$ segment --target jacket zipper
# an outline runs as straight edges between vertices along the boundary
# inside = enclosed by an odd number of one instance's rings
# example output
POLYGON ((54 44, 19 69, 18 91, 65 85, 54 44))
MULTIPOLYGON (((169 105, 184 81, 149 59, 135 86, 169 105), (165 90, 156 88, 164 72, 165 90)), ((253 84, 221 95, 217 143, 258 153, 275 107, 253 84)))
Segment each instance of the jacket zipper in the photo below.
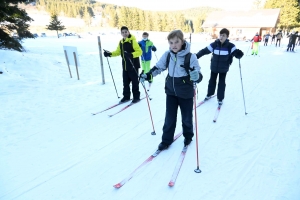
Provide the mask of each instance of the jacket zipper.
POLYGON ((222 44, 221 42, 221 46, 219 49, 219 53, 217 65, 217 72, 218 74, 219 65, 220 51, 221 47, 222 48, 222 44))
POLYGON ((121 41, 123 52, 122 50, 123 56, 122 57, 124 61, 124 66, 125 64, 124 69, 126 72, 127 70, 126 63, 126 59, 124 55, 124 44, 123 46, 124 42, 122 43, 121 41))
POLYGON ((177 95, 175 88, 174 79, 175 69, 177 61, 177 54, 175 54, 175 63, 173 69, 173 87, 175 95, 176 97, 177 95))

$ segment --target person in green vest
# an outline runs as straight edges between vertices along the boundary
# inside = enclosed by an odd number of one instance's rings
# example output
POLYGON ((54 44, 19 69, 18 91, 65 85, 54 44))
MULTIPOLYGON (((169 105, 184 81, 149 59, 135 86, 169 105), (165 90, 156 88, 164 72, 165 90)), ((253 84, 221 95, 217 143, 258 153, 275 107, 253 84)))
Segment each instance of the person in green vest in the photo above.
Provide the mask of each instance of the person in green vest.
MULTIPOLYGON (((150 41, 148 37, 149 37, 149 33, 145 32, 142 35, 142 40, 138 42, 143 52, 141 57, 142 65, 142 71, 143 69, 144 73, 148 73, 150 71, 150 67, 152 56, 152 51, 156 52, 155 51, 157 50, 152 41, 150 41)), ((149 86, 148 91, 150 90, 151 84, 153 81, 153 79, 152 79, 147 82, 149 82, 149 86)))
POLYGON ((253 45, 252 54, 250 55, 258 55, 259 43, 260 41, 261 43, 261 38, 258 33, 258 31, 251 41, 253 41, 253 45))

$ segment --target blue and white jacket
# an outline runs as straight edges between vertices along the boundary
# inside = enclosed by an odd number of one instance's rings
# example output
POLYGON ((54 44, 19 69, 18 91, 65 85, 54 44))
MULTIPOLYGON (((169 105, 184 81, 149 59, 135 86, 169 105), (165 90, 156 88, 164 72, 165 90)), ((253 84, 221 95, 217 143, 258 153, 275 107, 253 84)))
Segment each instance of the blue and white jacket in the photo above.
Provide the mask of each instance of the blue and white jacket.
POLYGON ((228 39, 227 38, 223 44, 222 44, 218 38, 217 40, 198 52, 196 55, 198 59, 204 55, 212 53, 211 64, 210 68, 212 72, 219 73, 224 73, 228 72, 231 62, 232 56, 235 56, 235 52, 236 48, 234 44, 230 43, 228 39))

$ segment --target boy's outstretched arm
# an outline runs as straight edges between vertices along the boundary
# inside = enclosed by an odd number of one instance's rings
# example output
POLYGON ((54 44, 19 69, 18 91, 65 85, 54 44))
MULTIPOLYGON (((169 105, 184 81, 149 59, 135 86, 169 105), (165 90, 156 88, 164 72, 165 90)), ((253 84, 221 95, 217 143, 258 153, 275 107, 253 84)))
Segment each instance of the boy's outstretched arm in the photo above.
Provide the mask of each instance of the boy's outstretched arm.
POLYGON ((199 51, 196 55, 197 59, 198 59, 207 54, 210 54, 213 50, 212 44, 214 43, 211 44, 208 46, 199 51))

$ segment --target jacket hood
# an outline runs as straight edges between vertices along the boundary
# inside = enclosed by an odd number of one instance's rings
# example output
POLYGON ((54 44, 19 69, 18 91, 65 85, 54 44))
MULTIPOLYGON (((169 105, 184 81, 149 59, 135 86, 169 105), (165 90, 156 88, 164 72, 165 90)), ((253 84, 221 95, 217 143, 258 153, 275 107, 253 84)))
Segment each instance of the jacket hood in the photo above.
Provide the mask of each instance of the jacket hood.
POLYGON ((135 36, 131 34, 124 40, 125 39, 121 39, 121 41, 122 43, 134 40, 136 40, 135 36))

